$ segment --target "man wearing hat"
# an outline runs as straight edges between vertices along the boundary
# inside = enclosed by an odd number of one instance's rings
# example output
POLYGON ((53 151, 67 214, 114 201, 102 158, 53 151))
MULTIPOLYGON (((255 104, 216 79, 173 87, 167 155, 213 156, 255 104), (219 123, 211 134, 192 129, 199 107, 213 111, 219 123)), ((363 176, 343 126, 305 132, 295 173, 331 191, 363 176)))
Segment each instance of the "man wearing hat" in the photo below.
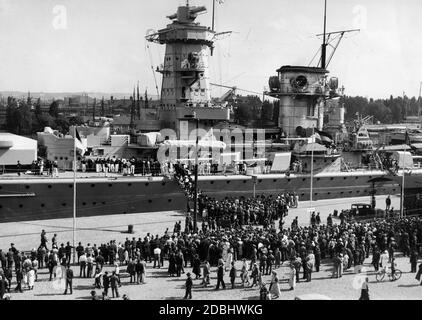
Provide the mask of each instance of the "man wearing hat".
POLYGON ((191 275, 188 271, 187 276, 187 278, 185 284, 185 294, 184 299, 192 299, 192 290, 193 282, 191 276, 191 275))

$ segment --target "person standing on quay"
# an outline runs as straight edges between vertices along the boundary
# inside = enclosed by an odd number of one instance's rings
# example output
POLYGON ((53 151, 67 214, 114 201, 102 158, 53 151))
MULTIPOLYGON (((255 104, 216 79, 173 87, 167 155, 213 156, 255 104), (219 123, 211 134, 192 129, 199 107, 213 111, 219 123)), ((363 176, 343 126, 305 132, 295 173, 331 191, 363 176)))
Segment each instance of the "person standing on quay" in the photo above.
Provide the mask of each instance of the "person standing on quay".
POLYGON ((366 277, 364 282, 363 282, 361 291, 361 295, 359 300, 370 300, 369 295, 369 289, 368 285, 369 279, 370 278, 366 277))
POLYGON ((119 298, 119 294, 118 289, 119 280, 117 276, 115 271, 114 270, 110 278, 110 283, 112 294, 112 296, 114 299, 116 294, 116 298, 119 298))
POLYGON ((67 265, 66 274, 66 286, 65 290, 64 295, 67 295, 68 288, 69 289, 71 296, 73 293, 73 271, 70 267, 70 265, 67 265))
POLYGON ((422 274, 422 262, 419 266, 417 275, 416 276, 416 280, 420 281, 420 285, 422 286, 422 280, 421 282, 422 274))
POLYGON ((235 266, 235 262, 233 260, 231 263, 230 277, 232 288, 233 290, 235 287, 235 280, 237 276, 237 270, 235 266))
POLYGON ((187 275, 187 279, 185 285, 185 294, 184 299, 192 299, 192 290, 193 282, 191 276, 191 275, 188 271, 187 275))
POLYGON ((220 263, 218 267, 217 274, 217 283, 216 290, 220 290, 219 289, 221 283, 223 289, 225 289, 224 276, 224 264, 222 263, 220 263))

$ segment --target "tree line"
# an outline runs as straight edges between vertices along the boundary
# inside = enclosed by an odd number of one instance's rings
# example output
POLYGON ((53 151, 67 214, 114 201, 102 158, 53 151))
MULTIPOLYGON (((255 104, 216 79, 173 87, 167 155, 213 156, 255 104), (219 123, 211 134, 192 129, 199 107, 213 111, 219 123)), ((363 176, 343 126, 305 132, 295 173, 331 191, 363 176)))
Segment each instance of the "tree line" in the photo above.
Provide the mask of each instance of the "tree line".
POLYGON ((43 112, 40 99, 39 98, 34 105, 29 97, 28 100, 19 100, 13 97, 7 97, 7 105, 0 105, 1 108, 6 108, 5 129, 9 132, 20 135, 30 136, 43 131, 46 126, 65 134, 69 133, 69 127, 73 125, 79 125, 83 123, 83 119, 79 117, 73 117, 67 118, 59 113, 59 101, 53 101, 50 106, 48 112, 43 112))
POLYGON ((379 99, 375 100, 371 98, 369 99, 365 97, 356 96, 356 97, 345 96, 341 98, 340 103, 344 103, 346 111, 346 120, 351 120, 356 119, 357 114, 364 116, 373 116, 375 121, 385 124, 399 123, 406 119, 406 117, 413 116, 418 116, 419 111, 419 107, 422 103, 422 98, 417 99, 414 97, 410 98, 406 96, 402 97, 394 97, 392 96, 388 99, 379 99))

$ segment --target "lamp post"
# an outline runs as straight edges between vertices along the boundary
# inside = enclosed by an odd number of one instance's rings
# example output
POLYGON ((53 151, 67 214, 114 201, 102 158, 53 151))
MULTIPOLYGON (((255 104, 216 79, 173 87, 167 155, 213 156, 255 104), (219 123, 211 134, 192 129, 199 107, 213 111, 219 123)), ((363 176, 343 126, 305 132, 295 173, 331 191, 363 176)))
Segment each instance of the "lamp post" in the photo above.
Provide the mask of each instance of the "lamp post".
POLYGON ((198 203, 198 157, 199 137, 199 117, 198 119, 195 113, 194 117, 196 121, 196 135, 195 156, 195 180, 194 185, 195 183, 194 202, 194 218, 193 216, 194 232, 196 233, 198 229, 197 224, 198 203))
MULTIPOLYGON (((403 218, 404 216, 404 209, 405 191, 405 162, 406 148, 404 148, 403 152, 403 156, 402 175, 402 179, 401 192, 401 196, 400 213, 400 218, 403 218)), ((407 134, 407 129, 406 131, 406 136, 407 134)))
POLYGON ((314 171, 314 144, 316 143, 315 138, 315 128, 313 127, 312 135, 311 154, 311 164, 310 189, 310 210, 312 209, 313 203, 313 189, 314 171))

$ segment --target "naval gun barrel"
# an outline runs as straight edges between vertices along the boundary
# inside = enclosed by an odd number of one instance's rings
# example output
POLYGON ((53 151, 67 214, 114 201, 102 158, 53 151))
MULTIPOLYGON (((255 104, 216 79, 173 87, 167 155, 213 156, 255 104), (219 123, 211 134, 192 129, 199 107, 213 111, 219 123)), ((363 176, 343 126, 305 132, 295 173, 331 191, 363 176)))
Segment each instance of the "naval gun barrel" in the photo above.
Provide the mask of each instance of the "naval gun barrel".
POLYGON ((205 6, 200 6, 198 7, 194 7, 190 9, 190 13, 192 14, 196 14, 207 11, 207 10, 205 6))
POLYGON ((175 13, 175 14, 167 16, 168 19, 173 20, 177 18, 177 13, 175 13))
POLYGON ((166 17, 171 20, 176 20, 176 19, 180 22, 189 22, 195 20, 195 19, 199 13, 206 12, 207 10, 205 6, 201 6, 197 7, 180 7, 178 8, 178 12, 172 15, 166 17))

